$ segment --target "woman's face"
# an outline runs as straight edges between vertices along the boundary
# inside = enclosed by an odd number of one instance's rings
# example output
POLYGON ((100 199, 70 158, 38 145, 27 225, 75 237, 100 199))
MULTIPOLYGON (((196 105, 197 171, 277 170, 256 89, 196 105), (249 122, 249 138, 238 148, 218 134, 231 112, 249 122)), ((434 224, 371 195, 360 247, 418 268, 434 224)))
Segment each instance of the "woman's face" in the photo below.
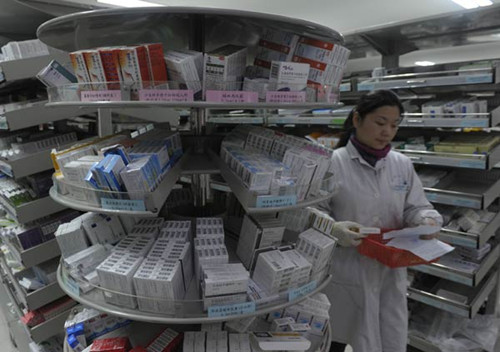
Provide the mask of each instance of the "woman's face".
POLYGON ((374 149, 382 149, 388 145, 396 135, 400 119, 400 109, 396 106, 383 106, 369 113, 361 120, 357 112, 354 114, 353 121, 354 126, 356 129, 356 138, 362 143, 374 149))

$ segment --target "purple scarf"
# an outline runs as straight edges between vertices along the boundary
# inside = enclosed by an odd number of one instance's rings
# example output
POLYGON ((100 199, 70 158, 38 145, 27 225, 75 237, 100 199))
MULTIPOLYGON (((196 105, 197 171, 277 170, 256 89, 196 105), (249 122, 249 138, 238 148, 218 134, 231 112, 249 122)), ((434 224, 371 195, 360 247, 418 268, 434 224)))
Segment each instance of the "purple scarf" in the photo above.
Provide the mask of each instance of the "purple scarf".
POLYGON ((350 140, 354 146, 366 162, 367 161, 373 168, 379 160, 387 156, 387 155, 391 149, 391 145, 389 144, 382 149, 375 149, 368 146, 362 143, 358 140, 354 134, 350 138, 350 140))

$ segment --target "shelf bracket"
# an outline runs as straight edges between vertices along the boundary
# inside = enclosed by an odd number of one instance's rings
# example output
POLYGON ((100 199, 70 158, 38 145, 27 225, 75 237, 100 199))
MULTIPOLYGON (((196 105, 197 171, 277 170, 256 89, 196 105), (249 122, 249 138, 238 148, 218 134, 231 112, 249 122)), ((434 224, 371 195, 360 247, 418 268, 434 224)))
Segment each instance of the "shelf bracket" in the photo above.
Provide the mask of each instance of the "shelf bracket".
POLYGON ((399 67, 399 56, 418 49, 419 48, 412 43, 396 29, 397 30, 390 31, 389 35, 386 33, 372 33, 362 34, 359 36, 369 44, 382 55, 382 66, 388 69, 399 67))

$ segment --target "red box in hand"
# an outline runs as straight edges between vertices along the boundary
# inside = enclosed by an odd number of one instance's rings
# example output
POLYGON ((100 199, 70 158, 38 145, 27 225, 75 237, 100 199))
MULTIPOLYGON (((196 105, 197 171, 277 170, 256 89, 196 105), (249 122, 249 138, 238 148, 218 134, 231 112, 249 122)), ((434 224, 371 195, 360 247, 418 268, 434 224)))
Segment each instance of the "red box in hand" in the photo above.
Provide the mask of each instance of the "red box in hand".
POLYGON ((438 258, 430 262, 414 254, 409 251, 385 245, 392 239, 383 240, 383 233, 392 231, 392 229, 385 229, 381 230, 382 234, 377 234, 369 235, 361 241, 361 244, 357 248, 358 252, 363 255, 376 260, 385 265, 392 268, 413 266, 415 265, 428 264, 436 261, 440 258, 438 258))
POLYGON ((90 352, 128 352, 130 348, 129 338, 125 337, 118 337, 114 338, 109 338, 96 340, 92 343, 91 347, 90 352))

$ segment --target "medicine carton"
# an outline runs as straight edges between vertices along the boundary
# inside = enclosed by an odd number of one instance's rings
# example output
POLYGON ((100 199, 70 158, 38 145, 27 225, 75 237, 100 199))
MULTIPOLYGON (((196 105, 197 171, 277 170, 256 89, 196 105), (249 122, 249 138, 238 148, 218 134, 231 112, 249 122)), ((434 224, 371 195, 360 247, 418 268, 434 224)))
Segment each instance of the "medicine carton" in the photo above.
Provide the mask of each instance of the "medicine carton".
POLYGON ((83 54, 91 82, 94 83, 101 83, 99 84, 93 84, 93 87, 98 90, 103 90, 107 87, 105 83, 106 81, 106 77, 103 62, 102 64, 101 56, 98 50, 87 50, 82 52, 83 54))
POLYGON ((137 305, 137 301, 135 295, 135 290, 133 284, 133 276, 143 260, 143 258, 139 256, 130 254, 124 255, 120 253, 113 253, 103 262, 96 268, 99 279, 100 287, 110 290, 104 292, 104 297, 107 302, 121 306, 122 306, 134 309, 137 305))
POLYGON ((55 236, 63 257, 68 257, 88 247, 87 238, 81 224, 74 222, 68 222, 60 225, 55 233, 55 236))
POLYGON ((130 47, 121 48, 119 54, 120 64, 123 80, 124 83, 133 84, 135 90, 146 88, 150 87, 151 78, 149 72, 149 63, 147 49, 143 46, 136 46, 130 47))
POLYGON ((78 83, 87 83, 91 82, 90 76, 87 68, 85 58, 83 52, 84 51, 77 51, 69 54, 71 62, 75 75, 77 79, 78 83))
POLYGON ((181 265, 179 261, 172 261, 156 258, 148 258, 143 261, 133 278, 134 285, 138 298, 138 306, 140 311, 157 312, 171 314, 175 309, 175 301, 184 298, 185 291, 182 274, 181 265))
POLYGON ((202 84, 201 79, 203 76, 200 77, 197 67, 197 55, 175 51, 167 51, 164 57, 166 64, 171 86, 176 89, 191 89, 195 95, 202 90, 202 84))
POLYGON ((148 61, 148 66, 150 74, 151 84, 154 87, 164 87, 168 80, 167 76, 167 72, 164 58, 163 49, 163 45, 160 43, 153 43, 149 44, 143 44, 147 51, 148 61))
POLYGON ((120 65, 120 61, 119 57, 120 49, 115 47, 100 48, 98 49, 101 59, 102 64, 104 71, 105 77, 105 81, 108 82, 107 87, 111 90, 115 90, 120 89, 120 82, 123 81, 123 78, 120 65), (116 82, 114 83, 108 83, 110 82, 116 82))
POLYGON ((307 63, 301 63, 287 62, 273 61, 271 67, 269 79, 271 90, 282 91, 301 91, 306 89, 310 65, 307 63))
POLYGON ((233 45, 227 45, 205 54, 204 59, 204 64, 203 91, 205 95, 207 90, 241 90, 241 85, 245 71, 246 64, 247 48, 233 45))

